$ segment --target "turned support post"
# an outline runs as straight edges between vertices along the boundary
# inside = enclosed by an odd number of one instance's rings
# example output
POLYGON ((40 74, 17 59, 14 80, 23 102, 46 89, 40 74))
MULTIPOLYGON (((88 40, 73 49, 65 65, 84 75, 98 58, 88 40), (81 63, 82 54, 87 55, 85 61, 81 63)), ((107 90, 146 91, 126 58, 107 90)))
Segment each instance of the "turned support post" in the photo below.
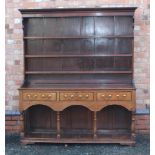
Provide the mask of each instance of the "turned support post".
POLYGON ((132 117, 131 121, 132 119, 131 126, 131 139, 135 141, 136 134, 135 133, 135 111, 132 111, 132 117))
POLYGON ((58 110, 57 115, 57 138, 60 138, 60 112, 58 110))
POLYGON ((24 116, 25 112, 22 112, 20 116, 20 121, 19 119, 20 123, 20 126, 21 130, 20 135, 22 139, 24 136, 24 116))
POLYGON ((93 137, 96 138, 97 136, 96 132, 97 130, 97 122, 96 124, 97 119, 96 115, 96 111, 94 111, 93 114, 93 137))

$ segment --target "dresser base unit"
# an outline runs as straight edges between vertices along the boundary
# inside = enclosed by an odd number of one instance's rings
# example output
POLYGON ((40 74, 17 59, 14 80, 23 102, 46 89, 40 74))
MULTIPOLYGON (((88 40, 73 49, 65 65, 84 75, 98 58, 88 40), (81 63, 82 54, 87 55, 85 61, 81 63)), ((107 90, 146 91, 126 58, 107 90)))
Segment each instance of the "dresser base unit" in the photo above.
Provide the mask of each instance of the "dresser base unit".
POLYGON ((133 145, 135 142, 135 128, 134 130, 135 122, 134 114, 135 110, 135 89, 120 89, 114 90, 110 89, 104 90, 60 90, 28 89, 20 89, 20 110, 23 111, 23 118, 24 122, 21 137, 21 142, 24 144, 29 144, 46 142, 55 143, 118 143, 126 145, 133 145))
POLYGON ((135 116, 136 106, 135 89, 133 77, 134 65, 133 66, 134 54, 134 17, 135 7, 118 7, 116 8, 74 8, 40 9, 21 9, 23 28, 24 58, 24 80, 23 84, 19 90, 19 107, 23 117, 21 140, 22 144, 45 143, 119 143, 125 145, 134 145, 135 141, 135 116))

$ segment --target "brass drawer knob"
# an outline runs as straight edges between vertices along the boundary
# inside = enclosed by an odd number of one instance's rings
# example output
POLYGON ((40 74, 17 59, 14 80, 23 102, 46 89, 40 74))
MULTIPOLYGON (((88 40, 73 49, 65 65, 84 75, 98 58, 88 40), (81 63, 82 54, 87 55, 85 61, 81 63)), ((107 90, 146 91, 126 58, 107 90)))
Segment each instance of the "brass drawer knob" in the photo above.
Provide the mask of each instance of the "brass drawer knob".
POLYGON ((72 98, 75 96, 73 95, 69 96, 72 98))
POLYGON ((106 95, 103 94, 100 96, 104 97, 106 95))
POLYGON ((88 94, 84 96, 87 98, 90 96, 88 94))
POLYGON ((37 98, 37 95, 34 95, 35 98, 37 98))
POLYGON ((42 96, 43 97, 45 97, 44 93, 42 96))
POLYGON ((65 94, 64 97, 67 98, 69 96, 65 94))
POLYGON ((82 98, 82 95, 79 95, 80 98, 82 98))
POLYGON ((126 97, 128 95, 124 94, 123 97, 126 97))
POLYGON ((113 96, 110 94, 107 96, 110 98, 113 96))
POLYGON ((49 98, 53 96, 52 95, 48 95, 49 98))
POLYGON ((118 93, 116 96, 119 97, 118 93))
POLYGON ((26 96, 29 98, 32 96, 29 94, 26 96))

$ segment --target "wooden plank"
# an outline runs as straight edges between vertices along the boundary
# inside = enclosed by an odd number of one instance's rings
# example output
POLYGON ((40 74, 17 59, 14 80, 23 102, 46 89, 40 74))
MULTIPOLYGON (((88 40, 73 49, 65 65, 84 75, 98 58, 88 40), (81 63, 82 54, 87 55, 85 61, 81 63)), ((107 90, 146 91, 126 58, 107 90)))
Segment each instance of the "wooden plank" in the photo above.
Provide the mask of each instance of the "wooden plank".
POLYGON ((88 143, 86 144, 91 143, 97 143, 101 144, 108 143, 115 144, 130 145, 134 145, 135 143, 136 142, 130 139, 131 138, 125 137, 121 138, 121 136, 117 138, 96 138, 98 139, 91 138, 87 139, 89 138, 69 138, 71 139, 65 138, 59 138, 61 139, 53 138, 25 138, 21 139, 21 141, 23 144, 27 144, 42 143, 77 143, 81 144, 88 143))
MULTIPOLYGON (((55 58, 60 57, 109 57, 113 56, 117 57, 115 56, 124 57, 130 57, 133 55, 131 54, 94 54, 96 55, 92 54, 87 54, 73 55, 70 54, 66 55, 61 55, 63 54, 56 55, 52 54, 50 55, 25 55, 26 58, 53 58, 57 57, 55 58)), ((117 53, 119 53, 118 51, 117 53)))
POLYGON ((94 38, 92 39, 99 38, 132 38, 135 36, 129 35, 123 35, 125 36, 121 35, 123 36, 119 35, 115 36, 117 35, 113 36, 82 36, 68 37, 62 37, 64 36, 60 37, 45 37, 39 36, 41 37, 33 36, 29 37, 31 36, 24 36, 23 39, 34 39, 32 40, 38 39, 36 40, 41 39, 89 39, 94 38))
POLYGON ((115 74, 119 74, 117 73, 122 74, 128 74, 133 72, 131 71, 27 71, 24 73, 29 74, 108 74, 106 73, 115 74))
POLYGON ((91 8, 91 7, 71 8, 54 8, 38 9, 19 9, 20 12, 24 14, 35 13, 44 13, 44 12, 46 13, 55 12, 53 13, 57 12, 61 12, 61 11, 65 13, 66 12, 82 12, 82 11, 84 12, 89 11, 93 12, 94 10, 94 12, 99 11, 111 12, 115 11, 123 13, 121 12, 133 12, 138 8, 136 7, 111 7, 107 6, 109 7, 95 7, 91 8))

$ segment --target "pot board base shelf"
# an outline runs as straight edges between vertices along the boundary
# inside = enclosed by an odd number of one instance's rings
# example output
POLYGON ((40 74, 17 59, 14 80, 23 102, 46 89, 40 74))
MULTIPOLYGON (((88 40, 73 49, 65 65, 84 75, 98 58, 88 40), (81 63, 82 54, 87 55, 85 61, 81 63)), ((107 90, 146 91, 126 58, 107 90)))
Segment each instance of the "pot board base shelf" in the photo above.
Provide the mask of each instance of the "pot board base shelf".
POLYGON ((71 138, 63 138, 59 139, 55 138, 22 138, 21 141, 23 145, 39 143, 61 143, 68 144, 72 143, 76 144, 74 143, 80 144, 78 143, 83 144, 91 144, 89 143, 94 144, 92 143, 101 144, 116 144, 125 145, 134 146, 135 144, 135 140, 133 140, 128 137, 120 137, 120 136, 116 138, 113 137, 109 138, 95 138, 97 139, 89 138, 91 139, 85 138, 73 138, 75 139, 71 138))

